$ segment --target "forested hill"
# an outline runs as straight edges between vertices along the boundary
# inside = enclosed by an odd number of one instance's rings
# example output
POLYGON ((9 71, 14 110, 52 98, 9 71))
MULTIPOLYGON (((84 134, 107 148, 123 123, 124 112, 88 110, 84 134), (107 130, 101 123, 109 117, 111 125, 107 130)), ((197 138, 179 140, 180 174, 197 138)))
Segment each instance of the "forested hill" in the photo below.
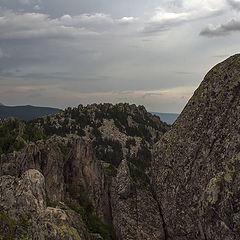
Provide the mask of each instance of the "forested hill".
MULTIPOLYGON (((146 215, 152 227, 144 229, 144 234, 151 236, 162 236, 161 220, 156 212, 157 204, 152 195, 150 184, 151 166, 153 146, 171 126, 161 122, 159 118, 147 112, 143 106, 124 104, 93 104, 84 107, 80 105, 76 108, 69 108, 53 115, 46 116, 27 122, 11 118, 0 121, 0 176, 11 175, 12 179, 26 172, 21 181, 16 179, 19 184, 28 179, 34 187, 28 194, 28 199, 34 198, 38 194, 38 200, 25 201, 30 204, 20 204, 21 199, 6 196, 6 201, 0 206, 5 212, 0 212, 0 221, 3 227, 0 227, 0 233, 9 238, 9 222, 13 221, 15 234, 21 233, 23 227, 28 227, 19 222, 11 220, 10 216, 26 216, 32 220, 26 233, 30 236, 54 236, 46 239, 62 239, 63 234, 70 239, 103 239, 110 240, 121 239, 118 232, 122 230, 123 240, 129 233, 125 224, 119 224, 119 219, 131 218, 135 222, 131 234, 134 240, 136 235, 135 227, 138 226, 139 230, 145 226, 145 217, 137 219, 137 215, 146 215), (36 208, 41 210, 41 215, 27 214, 34 212, 36 208), (10 201, 14 201, 16 206, 8 208, 10 201), (45 203, 45 205, 33 205, 37 201, 45 203), (54 213, 65 214, 63 219, 60 215, 54 213), (44 176, 46 187, 42 184, 44 176), (38 227, 41 226, 41 231, 37 231, 38 227)), ((15 189, 15 185, 10 188, 14 195, 15 189)))
POLYGON ((9 117, 13 117, 18 119, 27 121, 35 119, 42 116, 47 115, 54 114, 60 111, 60 110, 56 108, 46 107, 38 107, 29 105, 23 106, 6 106, 2 104, 0 104, 0 119, 9 118, 9 117))
POLYGON ((9 153, 22 148, 30 142, 35 142, 39 140, 46 140, 53 136, 58 136, 63 139, 59 141, 69 146, 78 136, 87 142, 91 143, 96 153, 98 159, 117 167, 124 158, 138 169, 138 175, 141 175, 145 185, 147 184, 146 175, 150 166, 152 155, 153 144, 159 140, 164 133, 168 130, 170 126, 160 121, 159 117, 153 115, 147 112, 143 106, 139 106, 126 104, 94 104, 85 106, 80 105, 76 108, 69 108, 56 114, 42 117, 25 123, 18 120, 2 120, 0 128, 1 133, 0 144, 0 153, 9 153))

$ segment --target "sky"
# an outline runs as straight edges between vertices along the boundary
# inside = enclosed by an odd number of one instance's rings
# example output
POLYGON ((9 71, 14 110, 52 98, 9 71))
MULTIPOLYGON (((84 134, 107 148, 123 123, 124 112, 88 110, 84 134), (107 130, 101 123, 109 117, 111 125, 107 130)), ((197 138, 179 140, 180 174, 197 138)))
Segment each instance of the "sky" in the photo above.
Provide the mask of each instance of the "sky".
POLYGON ((126 102, 138 105, 144 105, 148 111, 180 113, 207 72, 216 64, 228 57, 239 52, 240 46, 240 0, 103 0, 0 0, 0 102, 6 105, 24 105, 49 106, 63 108, 89 104, 109 102, 113 103, 126 102))

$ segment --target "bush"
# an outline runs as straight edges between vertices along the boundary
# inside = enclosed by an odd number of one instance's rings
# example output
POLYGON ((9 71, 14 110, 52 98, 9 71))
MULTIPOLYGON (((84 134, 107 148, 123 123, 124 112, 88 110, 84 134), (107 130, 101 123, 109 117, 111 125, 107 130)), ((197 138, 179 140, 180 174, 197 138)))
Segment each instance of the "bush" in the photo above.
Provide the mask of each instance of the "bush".
POLYGON ((0 154, 4 153, 5 154, 10 153, 14 151, 18 151, 24 147, 24 143, 21 141, 17 141, 16 139, 18 135, 19 129, 19 120, 10 120, 3 121, 0 127, 0 154))
POLYGON ((128 140, 127 138, 126 144, 126 148, 130 148, 132 146, 136 146, 136 140, 133 138, 129 138, 128 140))
POLYGON ((63 156, 63 160, 65 161, 66 160, 69 153, 72 147, 71 144, 66 145, 60 142, 58 143, 58 147, 59 147, 61 151, 63 156))
POLYGON ((39 140, 46 140, 47 138, 47 136, 39 129, 29 124, 26 124, 24 131, 23 138, 26 141, 30 141, 35 142, 39 140))
POLYGON ((3 210, 3 211, 0 212, 0 239, 3 240, 14 240, 16 239, 25 240, 29 239, 27 237, 29 225, 29 221, 27 217, 23 216, 19 219, 17 220, 10 218, 7 212, 3 210))
POLYGON ((104 168, 105 174, 110 178, 118 176, 117 175, 117 171, 116 167, 111 164, 109 164, 109 166, 104 168))
POLYGON ((94 141, 93 145, 96 151, 96 155, 98 159, 102 160, 115 166, 118 166, 123 158, 122 146, 120 142, 117 140, 115 140, 106 138, 98 142, 94 141))
POLYGON ((148 189, 149 187, 150 189, 150 180, 148 176, 142 171, 134 166, 130 165, 129 167, 130 171, 130 175, 133 181, 137 184, 143 186, 148 189))

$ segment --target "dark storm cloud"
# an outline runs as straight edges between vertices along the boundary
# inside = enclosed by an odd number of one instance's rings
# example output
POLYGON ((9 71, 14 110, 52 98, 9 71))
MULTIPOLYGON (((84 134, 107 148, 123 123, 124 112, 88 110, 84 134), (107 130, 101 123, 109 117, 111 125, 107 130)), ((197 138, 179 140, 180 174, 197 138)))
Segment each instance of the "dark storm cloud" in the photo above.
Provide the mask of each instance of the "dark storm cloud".
POLYGON ((237 32, 240 31, 240 21, 234 19, 229 22, 225 24, 222 24, 218 26, 209 25, 200 32, 201 37, 202 36, 209 37, 213 37, 226 36, 233 32, 237 32))

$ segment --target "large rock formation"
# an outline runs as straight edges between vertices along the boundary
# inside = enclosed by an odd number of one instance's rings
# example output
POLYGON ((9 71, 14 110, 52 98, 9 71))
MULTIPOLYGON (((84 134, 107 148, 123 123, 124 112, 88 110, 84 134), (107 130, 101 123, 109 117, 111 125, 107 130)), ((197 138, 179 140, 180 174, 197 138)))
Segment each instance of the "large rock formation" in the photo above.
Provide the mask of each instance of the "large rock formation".
MULTIPOLYGON (((5 210, 12 219, 17 219, 23 216, 27 216, 31 221, 28 233, 29 239, 49 239, 72 239, 93 240, 102 239, 99 234, 92 234, 97 231, 90 221, 95 221, 102 226, 98 221, 97 218, 101 219, 105 224, 113 224, 119 240, 131 240, 135 239, 144 240, 164 239, 164 232, 157 202, 153 197, 151 191, 133 181, 131 177, 127 161, 123 160, 118 169, 116 178, 114 174, 106 175, 106 171, 109 165, 97 159, 94 151, 90 143, 86 143, 83 139, 76 137, 72 143, 72 148, 68 155, 64 158, 59 147, 59 142, 67 140, 59 137, 52 137, 45 143, 42 141, 27 144, 25 148, 20 151, 1 156, 0 161, 0 210, 5 210)), ((103 239, 116 239, 112 237, 103 239)))
POLYGON ((164 239, 164 232, 162 224, 162 220, 160 214, 157 202, 153 197, 151 192, 145 188, 137 185, 133 182, 130 175, 130 171, 126 160, 123 160, 120 165, 118 169, 118 173, 116 179, 113 181, 111 194, 112 198, 112 204, 113 222, 116 230, 117 236, 119 240, 136 240, 134 239, 143 240, 159 240, 164 239))
POLYGON ((155 156, 152 165, 153 178, 152 181, 157 198, 161 208, 167 234, 167 239, 177 240, 194 239, 215 239, 215 240, 226 239, 231 240, 240 238, 240 177, 239 173, 240 169, 240 54, 231 57, 216 66, 209 71, 202 82, 169 132, 167 132, 157 145, 155 151, 155 156))
POLYGON ((39 171, 44 175, 46 182, 46 191, 47 195, 52 201, 57 202, 64 200, 64 182, 63 171, 64 163, 62 154, 58 146, 57 140, 53 138, 53 139, 48 140, 45 145, 42 140, 36 143, 29 143, 23 150, 19 152, 15 152, 7 155, 2 155, 0 159, 0 176, 4 175, 19 176, 29 169, 35 169, 39 171))
MULTIPOLYGON (((26 233, 26 237, 29 239, 37 239, 41 240, 48 239, 54 239, 58 240, 62 239, 69 240, 92 240, 91 236, 87 231, 82 221, 80 216, 73 211, 67 208, 63 209, 46 207, 45 178, 38 170, 31 169, 22 174, 20 178, 5 175, 5 176, 0 177, 0 208, 7 212, 9 219, 17 219, 23 217, 28 220, 29 226, 26 233)), ((4 225, 10 225, 8 217, 5 222, 1 222, 1 228, 0 228, 3 239, 13 239, 11 234, 17 230, 9 226, 10 232, 2 232, 2 228, 4 225)), ((12 224, 16 224, 15 228, 19 228, 24 227, 22 222, 18 225, 12 220, 12 224)), ((22 234, 18 234, 14 239, 24 239, 22 234)))
POLYGON ((240 238, 240 174, 240 55, 235 55, 215 67, 208 73, 180 116, 171 128, 155 146, 151 174, 150 169, 152 145, 168 129, 160 120, 149 115, 143 107, 130 106, 126 104, 110 105, 112 104, 82 106, 64 111, 57 115, 38 120, 26 125, 13 121, 0 121, 0 144, 0 172, 0 235, 7 236, 9 229, 19 229, 16 234, 26 233, 26 217, 31 220, 28 230, 29 239, 97 240, 101 239, 112 240, 166 240, 219 239, 234 240, 240 238), (149 186, 149 176, 153 181, 149 186), (113 231, 112 223, 115 230, 117 239, 113 231))
POLYGON ((109 195, 109 185, 102 165, 100 161, 96 157, 92 148, 90 144, 86 144, 82 139, 77 139, 67 161, 66 161, 64 170, 65 180, 68 186, 68 187, 81 188, 85 189, 88 197, 92 200, 95 212, 95 214, 107 223, 111 221, 111 211, 109 195))

